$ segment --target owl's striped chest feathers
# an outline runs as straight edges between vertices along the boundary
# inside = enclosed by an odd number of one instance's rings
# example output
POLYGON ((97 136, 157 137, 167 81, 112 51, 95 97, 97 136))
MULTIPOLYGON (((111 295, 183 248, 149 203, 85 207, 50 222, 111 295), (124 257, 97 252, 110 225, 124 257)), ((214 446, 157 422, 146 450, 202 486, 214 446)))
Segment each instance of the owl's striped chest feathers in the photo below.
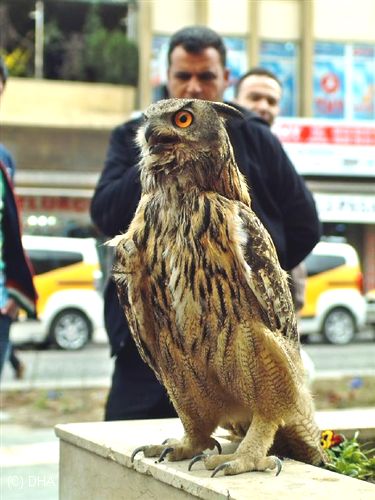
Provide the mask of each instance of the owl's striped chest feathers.
POLYGON ((234 207, 231 212, 231 202, 213 193, 186 198, 176 206, 161 199, 151 199, 143 208, 132 231, 134 241, 143 259, 141 270, 147 283, 145 293, 150 296, 157 328, 157 335, 170 337, 175 345, 185 351, 193 352, 205 346, 207 358, 220 340, 220 333, 224 331, 235 331, 237 325, 241 320, 241 304, 249 304, 249 292, 244 274, 250 270, 244 260, 240 237, 240 222, 236 220, 236 215, 234 207))

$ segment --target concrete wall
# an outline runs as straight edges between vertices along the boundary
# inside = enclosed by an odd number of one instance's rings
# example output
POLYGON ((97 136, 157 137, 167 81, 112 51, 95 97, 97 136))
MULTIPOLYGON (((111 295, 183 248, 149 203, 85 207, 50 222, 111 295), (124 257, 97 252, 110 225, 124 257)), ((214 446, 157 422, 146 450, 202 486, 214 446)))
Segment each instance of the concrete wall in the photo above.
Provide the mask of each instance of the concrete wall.
POLYGON ((79 172, 83 177, 89 172, 101 172, 111 129, 129 118, 134 109, 135 88, 117 85, 28 79, 20 78, 10 78, 1 101, 0 114, 0 141, 7 146, 15 158, 18 172, 27 171, 44 172, 45 183, 48 184, 48 171, 79 172))
POLYGON ((196 2, 193 0, 186 1, 172 0, 154 0, 150 2, 152 10, 152 21, 153 31, 156 33, 171 34, 183 26, 194 24, 197 22, 196 15, 196 2))
POLYGON ((300 8, 300 0, 261 0, 259 3, 259 35, 262 40, 276 40, 280 41, 295 40, 299 39, 301 31, 300 8))
POLYGON ((208 2, 208 25, 212 28, 224 35, 229 35, 233 34, 246 36, 249 30, 248 19, 249 2, 246 0, 217 0, 208 2))
POLYGON ((11 124, 1 126, 1 140, 12 153, 16 161, 17 171, 27 170, 40 171, 48 175, 48 171, 77 171, 84 175, 89 172, 101 172, 108 143, 110 131, 108 128, 82 128, 60 127, 32 126, 11 124))
POLYGON ((316 39, 327 41, 334 41, 349 42, 354 41, 375 43, 375 2, 371 0, 314 0, 314 35, 316 39))
POLYGON ((351 40, 375 42, 375 2, 371 0, 361 0, 357 3, 353 0, 235 0, 228 1, 224 0, 152 0, 146 3, 152 11, 151 22, 151 28, 154 33, 170 34, 184 26, 196 23, 202 23, 200 11, 201 4, 206 4, 207 17, 206 21, 209 26, 223 34, 242 35, 248 34, 250 30, 249 16, 250 4, 257 4, 259 12, 259 35, 264 39, 282 40, 299 38, 301 34, 300 11, 304 3, 310 3, 313 13, 310 21, 314 27, 313 33, 315 38, 330 41, 336 40, 345 41, 351 40))
POLYGON ((88 83, 16 78, 10 78, 1 100, 0 119, 0 124, 45 125, 79 127, 83 126, 92 127, 111 127, 127 118, 134 109, 135 91, 134 87, 106 84, 92 84, 88 83))

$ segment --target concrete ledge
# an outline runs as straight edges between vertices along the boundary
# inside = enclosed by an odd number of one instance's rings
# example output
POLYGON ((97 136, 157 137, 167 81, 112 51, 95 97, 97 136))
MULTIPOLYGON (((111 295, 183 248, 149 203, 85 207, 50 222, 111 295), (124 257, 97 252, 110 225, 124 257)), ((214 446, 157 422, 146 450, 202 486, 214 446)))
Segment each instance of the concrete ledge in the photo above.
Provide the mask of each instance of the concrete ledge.
MULTIPOLYGON (((56 433, 60 440, 60 500, 80 500, 85 497, 94 500, 143 499, 153 499, 157 500, 198 498, 210 500, 227 499, 311 499, 331 499, 340 496, 344 498, 369 499, 371 494, 375 497, 375 485, 291 460, 285 460, 282 472, 277 478, 273 472, 253 472, 235 476, 218 476, 214 478, 209 477, 211 473, 203 468, 202 464, 195 464, 192 471, 188 472, 188 461, 155 463, 155 459, 145 459, 140 452, 133 464, 130 459, 132 451, 139 445, 154 443, 161 443, 166 437, 182 437, 183 431, 179 419, 137 421, 66 424, 56 426, 56 433)), ((216 436, 222 444, 225 453, 233 449, 233 444, 225 439, 225 431, 219 432, 216 436)))
POLYGON ((321 430, 332 429, 337 433, 343 433, 347 438, 351 438, 354 435, 356 431, 359 431, 361 440, 375 440, 375 408, 371 407, 367 408, 355 408, 324 411, 316 411, 316 421, 321 430))

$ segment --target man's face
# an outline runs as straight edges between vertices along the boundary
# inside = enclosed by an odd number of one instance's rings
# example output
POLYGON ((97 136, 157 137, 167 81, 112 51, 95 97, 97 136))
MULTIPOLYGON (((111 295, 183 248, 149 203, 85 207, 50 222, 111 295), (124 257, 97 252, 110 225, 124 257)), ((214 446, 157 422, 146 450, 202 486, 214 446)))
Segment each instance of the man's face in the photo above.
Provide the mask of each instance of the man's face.
POLYGON ((237 103, 250 110, 258 114, 270 125, 272 125, 280 110, 279 106, 282 90, 279 84, 272 78, 262 75, 251 75, 244 79, 240 86, 236 100, 237 103))
POLYGON ((192 98, 213 101, 222 101, 224 90, 227 88, 229 80, 229 70, 223 67, 219 53, 214 47, 209 47, 203 50, 199 53, 189 53, 181 46, 176 46, 171 55, 170 65, 168 69, 168 83, 167 85, 170 97, 179 98, 192 98))

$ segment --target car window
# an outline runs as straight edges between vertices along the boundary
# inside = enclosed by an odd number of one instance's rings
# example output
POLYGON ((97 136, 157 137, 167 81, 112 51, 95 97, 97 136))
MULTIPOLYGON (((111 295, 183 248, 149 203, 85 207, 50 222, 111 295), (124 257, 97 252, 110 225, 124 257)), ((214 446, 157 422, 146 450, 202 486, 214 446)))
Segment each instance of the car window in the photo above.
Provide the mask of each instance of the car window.
POLYGON ((333 269, 345 264, 345 258, 341 256, 333 255, 324 255, 310 254, 305 260, 306 268, 308 276, 313 276, 320 273, 333 269))
POLYGON ((27 253, 32 263, 34 270, 35 274, 37 275, 63 267, 78 263, 83 261, 83 257, 81 253, 77 252, 62 251, 54 250, 40 250, 35 249, 31 250, 28 250, 27 253))

